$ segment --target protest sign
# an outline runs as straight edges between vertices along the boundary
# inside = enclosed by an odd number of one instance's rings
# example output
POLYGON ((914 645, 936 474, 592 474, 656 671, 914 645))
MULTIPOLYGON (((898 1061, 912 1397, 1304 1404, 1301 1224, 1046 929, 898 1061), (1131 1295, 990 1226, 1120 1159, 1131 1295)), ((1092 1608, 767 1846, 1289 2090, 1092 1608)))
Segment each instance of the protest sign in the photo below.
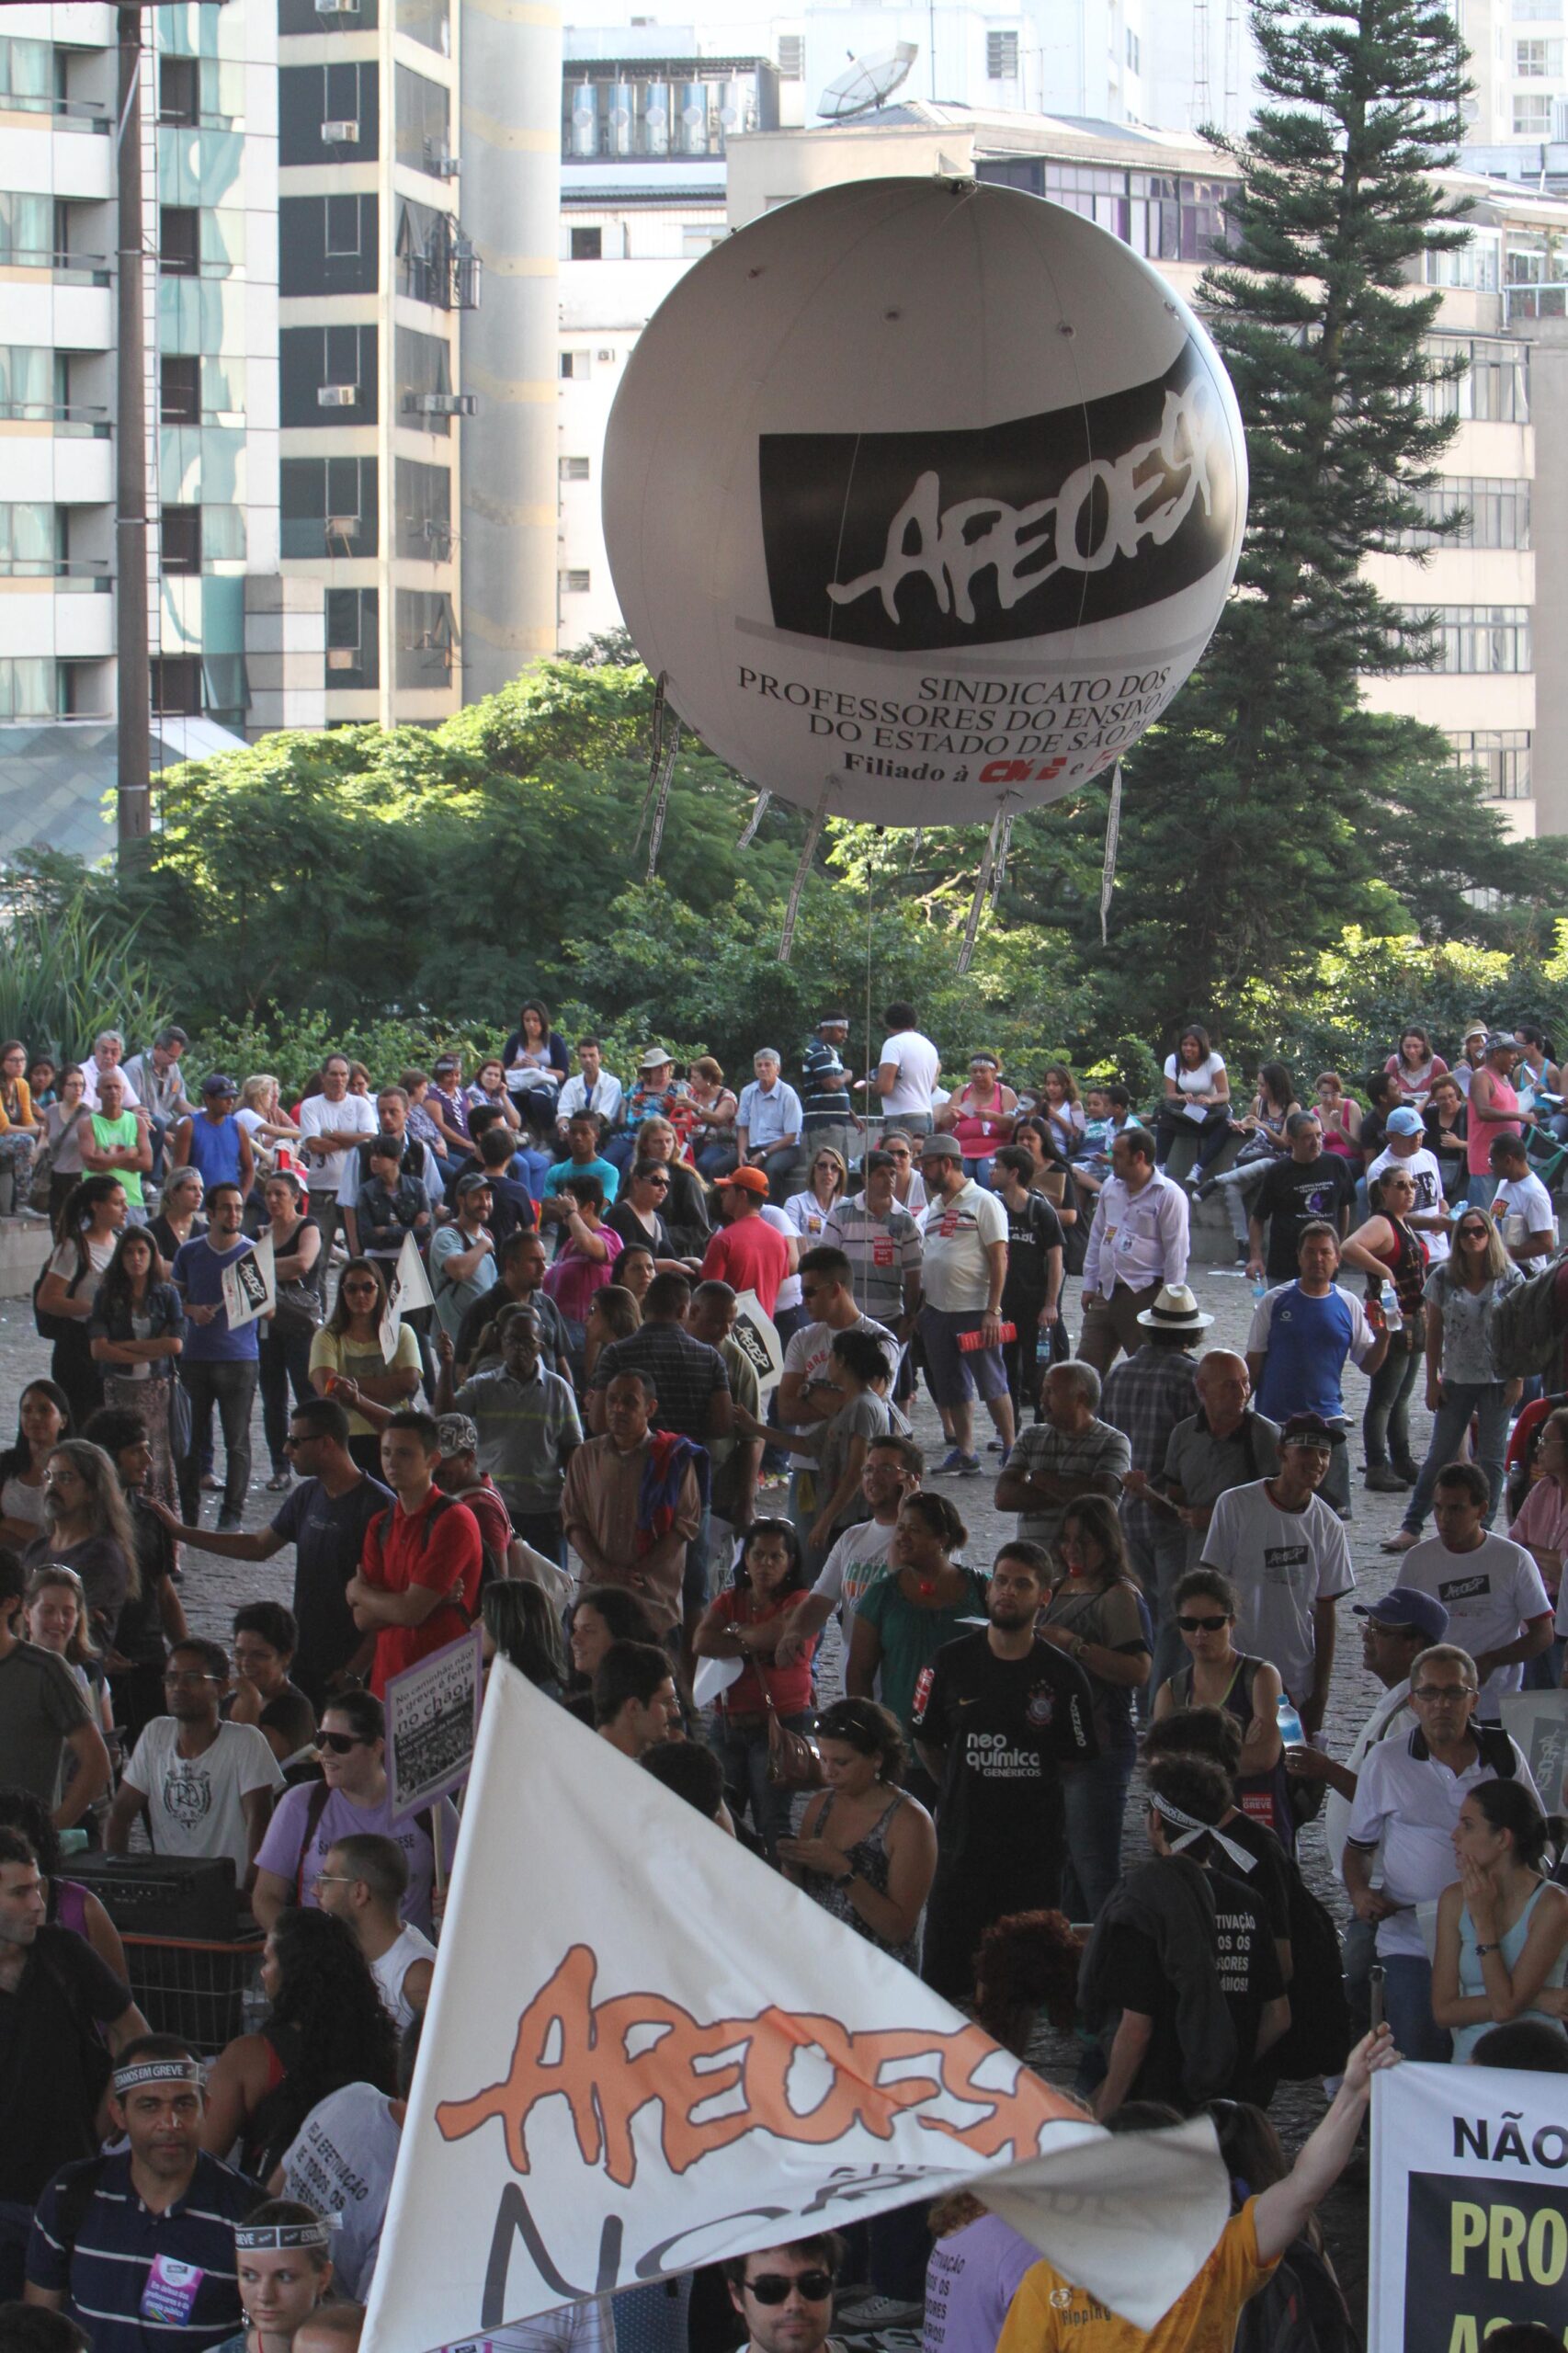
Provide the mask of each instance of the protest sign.
POLYGON ((1564 1775, 1568 1766, 1568 1690, 1559 1689, 1516 1692, 1504 1696, 1501 1711, 1504 1727, 1524 1754, 1535 1786, 1549 1814, 1561 1809, 1564 1775))
POLYGON ((384 1359, 390 1364, 395 1354, 403 1318, 406 1313, 434 1304, 434 1297, 415 1238, 411 1232, 405 1235, 399 1256, 388 1280, 388 1296, 379 1332, 384 1359))
POLYGON ((776 1327, 762 1307, 756 1290, 748 1289, 737 1294, 735 1321, 731 1336, 746 1356, 756 1375, 763 1406, 782 1379, 783 1351, 776 1327))
POLYGON ((248 1253, 236 1258, 222 1271, 221 1285, 228 1328, 233 1331, 271 1313, 276 1306, 275 1252, 270 1233, 265 1232, 248 1253))
POLYGON ((1111 2137, 890 1957, 846 1927, 536 1689, 501 1657, 493 1665, 436 1971, 381 2243, 365 2340, 367 2353, 418 2353, 583 2300, 968 2186, 1100 2300, 1145 2328, 1171 2304, 1213 2248, 1229 2213, 1229 2187, 1206 2119, 1154 2134, 1111 2137))
POLYGON ((467 1777, 474 1751, 483 1690, 482 1635, 478 1627, 389 1678, 385 1689, 386 1748, 385 1761, 393 1821, 400 1824, 458 1787, 467 1777))
POLYGON ((1406 2063, 1373 2078, 1369 2353, 1481 2353, 1488 2333, 1505 2323, 1543 2322, 1562 2340, 1568 2266, 1568 2126, 1562 2119, 1562 2076, 1494 2069, 1406 2063))

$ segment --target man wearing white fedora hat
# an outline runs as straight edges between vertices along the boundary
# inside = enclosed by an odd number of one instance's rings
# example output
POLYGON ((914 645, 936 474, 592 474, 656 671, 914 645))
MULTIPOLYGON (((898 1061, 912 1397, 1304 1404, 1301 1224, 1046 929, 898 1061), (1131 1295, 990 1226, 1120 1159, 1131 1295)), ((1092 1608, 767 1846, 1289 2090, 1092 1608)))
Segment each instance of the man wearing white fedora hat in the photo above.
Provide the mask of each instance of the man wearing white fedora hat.
POLYGON ((1163 1285, 1153 1301, 1137 1315, 1137 1324, 1145 1336, 1136 1350, 1119 1362, 1105 1381, 1101 1410, 1106 1420, 1128 1436, 1133 1466, 1124 1478, 1123 1525, 1132 1563, 1142 1580, 1157 1626, 1171 1616, 1175 1587, 1187 1565, 1187 1532, 1176 1512, 1149 1483, 1163 1471, 1172 1431, 1198 1409, 1194 1349, 1215 1319, 1199 1309, 1192 1290, 1184 1283, 1163 1285))

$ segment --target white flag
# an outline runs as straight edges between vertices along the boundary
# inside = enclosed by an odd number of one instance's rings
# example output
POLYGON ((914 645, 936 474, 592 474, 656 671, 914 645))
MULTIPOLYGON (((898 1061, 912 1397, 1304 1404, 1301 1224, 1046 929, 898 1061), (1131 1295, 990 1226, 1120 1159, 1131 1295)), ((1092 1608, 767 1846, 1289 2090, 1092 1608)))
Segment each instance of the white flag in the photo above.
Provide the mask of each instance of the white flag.
POLYGON ((541 1694, 500 1657, 492 1668, 435 1977, 369 2302, 366 2353, 422 2353, 596 2294, 645 2282, 965 2186, 996 2208, 1072 2280, 1144 2329, 1169 2307, 1212 2250, 1230 2211, 1229 2186, 1206 2119, 1154 2135, 1110 2137, 904 1969, 836 1920, 541 1694))
POLYGON ((228 1328, 233 1331, 273 1313, 276 1306, 275 1253, 270 1233, 265 1231, 247 1255, 241 1256, 222 1269, 221 1282, 228 1328))
POLYGON ((387 1303, 379 1330, 383 1358, 390 1364, 395 1354, 403 1313, 434 1304, 434 1298, 415 1235, 410 1232, 405 1235, 396 1264, 389 1279, 387 1303))
POLYGON ((737 1294, 735 1318, 731 1336, 749 1359, 757 1377, 763 1408, 783 1377, 783 1349, 775 1325, 765 1311, 755 1290, 748 1289, 737 1294))

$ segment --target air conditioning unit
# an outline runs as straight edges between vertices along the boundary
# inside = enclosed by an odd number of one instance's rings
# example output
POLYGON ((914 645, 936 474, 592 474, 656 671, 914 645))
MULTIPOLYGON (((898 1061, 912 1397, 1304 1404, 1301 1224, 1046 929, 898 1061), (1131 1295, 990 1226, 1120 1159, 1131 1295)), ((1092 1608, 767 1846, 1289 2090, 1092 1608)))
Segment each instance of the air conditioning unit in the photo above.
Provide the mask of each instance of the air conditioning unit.
POLYGON ((614 350, 609 348, 601 348, 597 351, 596 357, 599 363, 614 364, 617 356, 614 350))
POLYGON ((324 407, 348 407, 358 404, 359 387, 353 384, 330 384, 317 388, 317 405, 324 407))
POLYGON ((448 392, 424 392, 405 395, 404 413, 438 416, 472 416, 477 414, 477 395, 448 392))
POLYGON ((358 16, 360 12, 359 0, 314 0, 314 12, 323 17, 346 17, 358 16))
POLYGON ((322 142, 325 144, 340 144, 359 143, 360 129, 358 119, 333 119, 323 122, 321 129, 322 142))
POLYGON ((424 169, 431 176, 449 180, 458 178, 460 174, 460 159, 440 150, 434 142, 427 142, 425 150, 424 169))
POLYGON ((357 649, 346 648, 329 648, 326 653, 326 669, 342 671, 351 670, 358 666, 359 657, 357 649))
POLYGON ((329 517, 324 519, 324 535, 329 540, 335 539, 349 539, 358 535, 360 528, 360 517, 357 515, 346 517, 329 517))

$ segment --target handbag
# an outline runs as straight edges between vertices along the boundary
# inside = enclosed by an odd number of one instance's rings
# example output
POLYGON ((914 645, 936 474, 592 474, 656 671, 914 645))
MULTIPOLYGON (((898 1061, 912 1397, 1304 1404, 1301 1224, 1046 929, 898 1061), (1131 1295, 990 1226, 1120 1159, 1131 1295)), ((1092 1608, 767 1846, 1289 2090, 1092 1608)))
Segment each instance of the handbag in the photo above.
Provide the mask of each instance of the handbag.
POLYGON ((307 1280, 298 1278, 278 1286, 271 1329, 279 1337, 312 1336, 322 1326, 324 1316, 324 1302, 315 1286, 307 1280))
POLYGON ((779 1718, 759 1663, 754 1662, 763 1693, 767 1729, 767 1781, 771 1786, 809 1790, 820 1790, 825 1785, 820 1755, 813 1742, 805 1734, 785 1725, 779 1718))

